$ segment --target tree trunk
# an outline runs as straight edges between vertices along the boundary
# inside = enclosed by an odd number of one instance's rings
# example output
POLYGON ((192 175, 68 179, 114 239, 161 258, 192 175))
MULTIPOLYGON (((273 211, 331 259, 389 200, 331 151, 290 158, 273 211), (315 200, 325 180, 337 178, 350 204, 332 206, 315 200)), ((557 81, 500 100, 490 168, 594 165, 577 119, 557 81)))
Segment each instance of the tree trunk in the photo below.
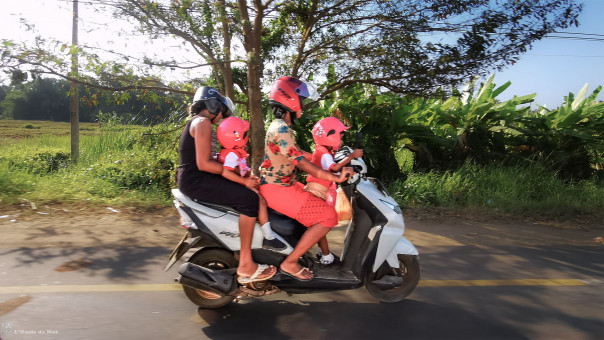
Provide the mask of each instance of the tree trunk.
POLYGON ((261 44, 262 24, 264 8, 260 0, 254 1, 255 12, 254 25, 250 20, 246 0, 238 0, 239 9, 243 20, 244 46, 247 53, 247 73, 248 87, 247 91, 250 116, 251 133, 250 137, 251 143, 251 167, 253 172, 257 174, 264 152, 264 143, 265 133, 261 102, 262 96, 260 82, 262 76, 263 70, 262 64, 260 59, 261 51, 261 44))
POLYGON ((260 82, 261 69, 261 65, 259 65, 259 57, 250 52, 247 64, 248 68, 247 76, 248 80, 248 95, 250 115, 251 135, 251 162, 254 173, 257 173, 261 160, 264 155, 264 145, 265 133, 263 116, 261 103, 262 97, 260 82))
MULTIPOLYGON (((71 134, 71 162, 75 164, 78 162, 79 158, 79 104, 78 106, 79 97, 77 85, 74 81, 71 81, 70 88, 71 95, 70 96, 70 112, 71 134)), ((78 41, 78 0, 74 0, 73 4, 72 33, 72 45, 77 47, 78 41)), ((77 52, 71 56, 72 66, 71 64, 72 72, 72 77, 75 78, 78 72, 78 59, 77 52)))
POLYGON ((226 13, 225 0, 219 0, 218 3, 220 16, 220 20, 222 24, 222 35, 224 42, 223 51, 223 55, 224 65, 222 69, 222 73, 224 82, 224 87, 225 95, 233 100, 234 100, 234 91, 232 75, 231 54, 231 38, 229 32, 229 26, 228 19, 226 13))

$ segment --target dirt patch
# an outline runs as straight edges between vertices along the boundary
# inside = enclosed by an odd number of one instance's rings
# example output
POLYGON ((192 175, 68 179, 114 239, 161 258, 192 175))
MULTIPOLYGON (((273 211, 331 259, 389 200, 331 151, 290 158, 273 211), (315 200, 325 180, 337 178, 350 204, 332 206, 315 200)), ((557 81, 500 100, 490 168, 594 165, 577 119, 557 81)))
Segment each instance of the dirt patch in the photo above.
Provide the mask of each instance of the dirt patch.
MULTIPOLYGON (((180 227, 176 210, 171 207, 145 211, 134 209, 69 205, 46 205, 34 208, 28 204, 20 206, 3 206, 0 212, 0 248, 82 247, 106 246, 113 247, 133 246, 138 247, 150 247, 157 246, 171 248, 178 242, 184 233, 184 229, 180 227)), ((404 213, 407 226, 405 236, 417 246, 472 245, 483 246, 509 244, 526 246, 560 244, 597 246, 602 244, 604 233, 602 220, 597 217, 561 219, 510 216, 469 210, 423 209, 405 209, 404 213)), ((334 246, 342 244, 346 228, 344 224, 329 233, 328 238, 334 246)), ((84 263, 66 264, 65 269, 72 270, 73 265, 78 268, 84 263)))
POLYGON ((73 271, 89 267, 92 263, 91 261, 84 259, 77 259, 79 260, 69 261, 60 265, 55 268, 55 271, 60 272, 66 272, 73 271))
POLYGON ((7 314, 11 312, 27 302, 31 301, 31 296, 25 295, 27 296, 22 296, 3 302, 0 303, 0 316, 7 314))

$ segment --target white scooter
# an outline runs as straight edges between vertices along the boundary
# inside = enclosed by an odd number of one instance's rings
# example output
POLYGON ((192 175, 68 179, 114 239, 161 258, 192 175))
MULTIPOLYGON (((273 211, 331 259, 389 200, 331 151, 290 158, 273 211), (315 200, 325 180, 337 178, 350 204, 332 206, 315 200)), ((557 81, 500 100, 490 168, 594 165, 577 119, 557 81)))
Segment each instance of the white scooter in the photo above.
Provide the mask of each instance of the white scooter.
MULTIPOLYGON (((307 281, 301 281, 278 272, 275 276, 268 280, 240 285, 236 278, 239 244, 238 213, 227 207, 192 200, 177 189, 172 190, 176 207, 183 220, 183 227, 187 228, 187 233, 171 254, 166 271, 186 253, 192 249, 198 249, 179 269, 179 275, 176 281, 182 284, 186 296, 195 304, 203 308, 217 308, 227 305, 235 299, 263 296, 279 292, 296 293, 309 293, 353 289, 366 286, 371 295, 383 302, 394 302, 402 300, 414 290, 420 279, 419 253, 413 244, 403 237, 405 226, 401 209, 377 179, 366 176, 367 168, 363 160, 359 158, 350 163, 356 173, 341 186, 351 203, 353 216, 348 225, 340 264, 336 266, 323 266, 308 252, 300 259, 300 263, 314 271, 314 279, 307 281)), ((257 222, 252 242, 252 255, 256 262, 278 266, 294 248, 306 228, 296 221, 269 209, 269 218, 273 231, 289 246, 281 251, 262 249, 263 235, 257 222)), ((352 148, 344 146, 336 155, 336 162, 352 152, 352 148)))

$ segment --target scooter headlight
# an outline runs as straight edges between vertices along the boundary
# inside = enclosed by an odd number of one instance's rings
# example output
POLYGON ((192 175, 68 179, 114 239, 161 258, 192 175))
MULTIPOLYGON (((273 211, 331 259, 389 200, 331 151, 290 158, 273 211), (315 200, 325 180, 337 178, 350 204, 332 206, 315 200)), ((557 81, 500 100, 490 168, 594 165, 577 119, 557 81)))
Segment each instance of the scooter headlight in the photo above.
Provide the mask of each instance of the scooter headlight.
POLYGON ((380 199, 381 202, 392 209, 394 211, 399 214, 402 214, 402 211, 399 206, 390 202, 380 199))

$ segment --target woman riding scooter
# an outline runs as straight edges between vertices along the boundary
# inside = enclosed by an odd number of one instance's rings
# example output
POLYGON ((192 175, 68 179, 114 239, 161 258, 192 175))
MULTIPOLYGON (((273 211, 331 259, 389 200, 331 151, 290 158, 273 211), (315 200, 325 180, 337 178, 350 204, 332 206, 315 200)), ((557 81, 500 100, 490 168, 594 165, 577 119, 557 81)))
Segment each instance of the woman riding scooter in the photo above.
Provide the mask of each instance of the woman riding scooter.
POLYGON ((180 140, 179 153, 180 163, 177 174, 178 187, 185 194, 191 198, 206 202, 230 206, 239 213, 239 228, 241 244, 239 264, 237 273, 241 280, 248 282, 267 280, 274 276, 277 270, 274 266, 256 264, 252 258, 251 251, 251 244, 256 220, 259 208, 259 197, 252 189, 257 186, 258 181, 257 177, 247 177, 241 180, 242 184, 231 181, 222 176, 223 165, 211 156, 216 155, 215 148, 212 144, 212 125, 218 124, 222 118, 229 117, 236 108, 228 97, 223 97, 216 89, 204 86, 198 89, 194 97, 190 110, 191 119, 184 129, 180 140))
POLYGON ((300 265, 297 261, 337 224, 337 212, 323 200, 304 190, 304 185, 295 181, 294 174, 295 167, 317 178, 340 183, 346 180, 352 173, 351 168, 343 168, 339 176, 318 167, 306 159, 303 152, 296 143, 294 133, 290 126, 296 119, 301 117, 303 100, 307 98, 318 99, 318 94, 312 86, 292 77, 282 77, 275 82, 269 96, 269 102, 275 118, 267 130, 265 142, 265 155, 260 170, 261 177, 260 186, 260 192, 267 202, 268 207, 294 219, 308 228, 294 249, 280 265, 280 272, 302 281, 307 281, 313 279, 313 272, 309 269, 300 265))

